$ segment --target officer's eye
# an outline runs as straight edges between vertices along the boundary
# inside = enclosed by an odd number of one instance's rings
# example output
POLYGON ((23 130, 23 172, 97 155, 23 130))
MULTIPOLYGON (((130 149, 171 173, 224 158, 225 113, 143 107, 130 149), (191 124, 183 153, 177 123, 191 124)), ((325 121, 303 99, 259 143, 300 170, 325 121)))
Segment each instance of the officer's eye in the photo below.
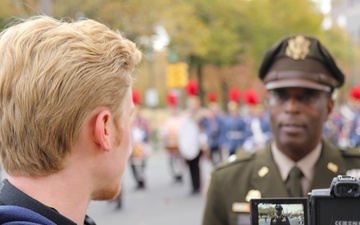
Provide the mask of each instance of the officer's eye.
POLYGON ((289 94, 286 93, 284 89, 274 89, 269 92, 269 104, 277 104, 282 103, 286 101, 290 98, 289 94))
POLYGON ((290 99, 293 99, 301 103, 306 104, 312 103, 318 99, 321 92, 316 90, 310 89, 303 89, 303 91, 295 93, 293 93, 287 89, 274 89, 269 92, 269 104, 280 104, 284 103, 290 99))
POLYGON ((299 96, 297 98, 298 101, 304 103, 310 103, 316 100, 316 98, 317 100, 320 94, 320 91, 315 90, 311 89, 306 89, 306 91, 299 96))

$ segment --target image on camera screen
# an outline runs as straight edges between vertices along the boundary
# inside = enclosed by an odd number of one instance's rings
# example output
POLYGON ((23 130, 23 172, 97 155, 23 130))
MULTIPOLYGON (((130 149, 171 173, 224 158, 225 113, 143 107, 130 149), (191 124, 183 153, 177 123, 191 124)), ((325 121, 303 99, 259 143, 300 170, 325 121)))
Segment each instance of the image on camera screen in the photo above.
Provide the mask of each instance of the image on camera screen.
POLYGON ((295 198, 293 199, 254 199, 250 201, 251 207, 251 224, 256 225, 275 225, 279 224, 286 225, 303 225, 307 224, 307 198, 295 198))

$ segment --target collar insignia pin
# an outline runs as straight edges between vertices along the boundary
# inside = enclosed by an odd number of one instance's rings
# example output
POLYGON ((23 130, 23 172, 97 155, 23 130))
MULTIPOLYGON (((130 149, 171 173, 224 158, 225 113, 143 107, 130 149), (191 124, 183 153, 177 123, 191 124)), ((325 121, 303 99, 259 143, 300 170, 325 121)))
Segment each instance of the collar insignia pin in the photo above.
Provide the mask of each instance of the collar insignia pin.
POLYGON ((261 177, 262 177, 266 176, 269 172, 269 168, 265 166, 264 166, 258 171, 258 175, 261 177))
POLYGON ((327 168, 334 173, 337 173, 338 169, 338 165, 335 164, 331 162, 330 161, 327 165, 327 168))

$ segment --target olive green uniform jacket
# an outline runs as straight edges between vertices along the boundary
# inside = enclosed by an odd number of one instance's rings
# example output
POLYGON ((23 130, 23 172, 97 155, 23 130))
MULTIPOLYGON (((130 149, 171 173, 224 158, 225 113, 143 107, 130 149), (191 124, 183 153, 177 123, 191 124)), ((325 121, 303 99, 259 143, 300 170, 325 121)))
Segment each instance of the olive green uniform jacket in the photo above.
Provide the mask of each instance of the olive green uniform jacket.
MULTIPOLYGON (((210 183, 207 192, 207 196, 202 225, 238 225, 241 217, 248 216, 249 211, 243 210, 243 206, 248 205, 249 197, 273 198, 276 197, 289 197, 286 187, 280 176, 279 170, 271 153, 270 144, 263 151, 259 151, 255 153, 239 153, 236 160, 219 166, 214 169, 212 173, 210 183)), ((344 151, 323 140, 323 145, 320 157, 316 165, 314 177, 310 189, 329 188, 332 179, 338 175, 348 175, 359 174, 360 168, 360 149, 351 149, 344 151)))

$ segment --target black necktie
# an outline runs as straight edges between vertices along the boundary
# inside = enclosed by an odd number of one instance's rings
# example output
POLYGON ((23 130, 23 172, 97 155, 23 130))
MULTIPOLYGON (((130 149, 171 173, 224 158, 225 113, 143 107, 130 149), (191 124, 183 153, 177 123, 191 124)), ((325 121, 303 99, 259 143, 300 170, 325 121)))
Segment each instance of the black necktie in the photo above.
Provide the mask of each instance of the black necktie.
POLYGON ((290 170, 287 181, 288 190, 291 198, 292 197, 302 197, 303 195, 301 184, 301 181, 300 181, 303 175, 303 174, 299 168, 295 166, 290 170))

